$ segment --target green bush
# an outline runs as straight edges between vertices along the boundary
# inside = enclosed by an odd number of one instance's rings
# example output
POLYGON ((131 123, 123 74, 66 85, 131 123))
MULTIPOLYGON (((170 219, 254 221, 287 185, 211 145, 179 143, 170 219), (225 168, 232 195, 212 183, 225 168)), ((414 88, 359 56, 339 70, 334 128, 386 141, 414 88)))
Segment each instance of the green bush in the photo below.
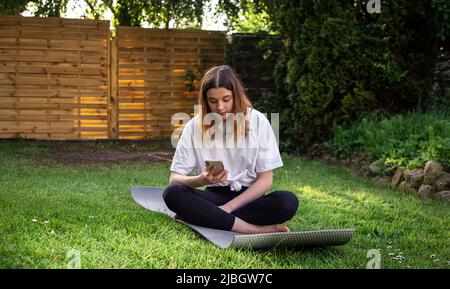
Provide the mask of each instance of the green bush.
POLYGON ((326 148, 337 157, 346 158, 362 153, 366 154, 373 160, 383 159, 386 164, 390 164, 394 167, 404 167, 408 169, 413 169, 419 167, 423 167, 428 160, 434 160, 440 162, 445 168, 450 169, 450 111, 441 110, 437 111, 424 112, 418 111, 411 112, 404 115, 396 115, 392 117, 381 116, 375 113, 366 114, 358 121, 349 126, 338 125, 333 128, 333 137, 326 143, 326 148))
POLYGON ((448 49, 448 43, 450 35, 450 6, 448 2, 448 0, 432 0, 432 5, 436 12, 436 19, 438 27, 438 31, 437 36, 439 41, 439 45, 443 45, 442 46, 446 45, 448 49))
POLYGON ((390 113, 404 112, 421 106, 431 86, 432 70, 437 58, 437 36, 438 32, 436 10, 430 1, 415 1, 403 0, 381 1, 381 13, 369 14, 366 9, 365 1, 341 1, 337 0, 297 1, 281 0, 272 16, 277 30, 285 36, 285 44, 274 71, 274 76, 277 88, 276 94, 261 102, 270 103, 270 111, 278 111, 285 115, 285 121, 280 123, 280 138, 291 144, 290 150, 304 151, 313 143, 320 142, 330 137, 330 129, 335 125, 352 123, 366 112, 378 109, 383 109, 390 113))

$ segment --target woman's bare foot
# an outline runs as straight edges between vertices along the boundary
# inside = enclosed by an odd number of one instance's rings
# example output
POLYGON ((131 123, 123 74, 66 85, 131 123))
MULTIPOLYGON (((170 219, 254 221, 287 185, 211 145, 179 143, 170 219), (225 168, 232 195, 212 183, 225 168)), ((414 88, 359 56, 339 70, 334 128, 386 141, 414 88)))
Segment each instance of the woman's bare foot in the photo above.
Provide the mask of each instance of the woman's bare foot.
MULTIPOLYGON (((236 218, 233 226, 232 231, 243 233, 247 233, 254 234, 263 233, 284 232, 290 232, 289 228, 286 225, 282 224, 266 225, 262 226, 258 225, 254 225, 246 222, 238 218, 236 218)), ((176 213, 173 218, 175 219, 182 220, 176 213)))
POLYGON ((285 232, 286 232, 290 231, 288 227, 287 226, 283 224, 265 225, 263 226, 251 224, 246 222, 241 219, 236 217, 235 222, 232 228, 232 231, 242 233, 256 234, 261 233, 285 232))
POLYGON ((281 232, 290 232, 290 230, 286 225, 282 224, 279 224, 275 225, 278 231, 281 232))
POLYGON ((282 224, 276 224, 274 225, 262 226, 258 226, 261 233, 265 233, 280 232, 288 232, 290 231, 288 227, 286 225, 282 224))

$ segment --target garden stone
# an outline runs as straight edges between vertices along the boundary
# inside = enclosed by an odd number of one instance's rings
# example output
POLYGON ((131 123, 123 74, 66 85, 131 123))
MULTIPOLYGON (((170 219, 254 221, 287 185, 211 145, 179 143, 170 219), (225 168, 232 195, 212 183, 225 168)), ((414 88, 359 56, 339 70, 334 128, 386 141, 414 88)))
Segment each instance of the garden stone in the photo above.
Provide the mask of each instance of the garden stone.
POLYGON ((378 160, 374 162, 373 162, 369 165, 369 169, 370 173, 374 175, 378 175, 382 172, 383 164, 384 164, 383 160, 378 160))
POLYGON ((359 156, 355 158, 354 159, 353 161, 359 165, 363 165, 367 160, 368 157, 363 155, 359 156))
POLYGON ((379 179, 378 184, 384 187, 389 187, 391 183, 391 178, 388 176, 384 176, 379 179))
POLYGON ((435 198, 443 201, 446 201, 450 200, 450 191, 442 191, 437 193, 436 192, 435 198))
POLYGON ((336 164, 337 160, 335 157, 331 157, 329 160, 332 164, 336 164))
POLYGON ((444 191, 450 189, 450 174, 446 173, 444 173, 436 180, 435 185, 436 191, 444 191))
POLYGON ((402 181, 402 183, 401 181, 398 187, 400 189, 404 191, 406 190, 405 185, 406 187, 406 181, 402 181))
POLYGON ((410 193, 416 194, 417 190, 410 186, 406 181, 402 181, 399 186, 399 188, 405 192, 410 193))
POLYGON ((442 174, 443 169, 441 165, 437 162, 431 160, 426 163, 424 171, 424 184, 431 185, 435 182, 438 177, 442 174))
POLYGON ((391 181, 390 177, 386 176, 382 176, 384 177, 377 176, 372 179, 377 185, 384 187, 388 187, 390 185, 391 181))
POLYGON ((418 189, 421 184, 423 180, 424 172, 423 174, 423 169, 416 169, 407 173, 405 177, 405 180, 408 185, 409 186, 415 189, 418 189))
POLYGON ((433 191, 431 186, 429 185, 421 185, 418 192, 419 197, 423 199, 427 198, 431 198, 433 195, 433 191))
POLYGON ((402 182, 404 178, 403 171, 401 169, 397 169, 392 179, 391 185, 395 188, 396 187, 400 184, 401 180, 402 182))

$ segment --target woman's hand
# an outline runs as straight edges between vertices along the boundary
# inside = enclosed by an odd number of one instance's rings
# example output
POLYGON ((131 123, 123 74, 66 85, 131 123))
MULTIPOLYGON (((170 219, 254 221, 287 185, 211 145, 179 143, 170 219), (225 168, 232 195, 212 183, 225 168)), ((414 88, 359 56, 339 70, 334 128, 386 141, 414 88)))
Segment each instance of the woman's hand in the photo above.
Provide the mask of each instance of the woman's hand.
POLYGON ((201 175, 202 179, 209 184, 214 184, 222 182, 226 180, 228 176, 228 171, 224 169, 224 170, 217 175, 215 176, 211 174, 213 173, 207 170, 209 169, 205 168, 202 172, 201 175))

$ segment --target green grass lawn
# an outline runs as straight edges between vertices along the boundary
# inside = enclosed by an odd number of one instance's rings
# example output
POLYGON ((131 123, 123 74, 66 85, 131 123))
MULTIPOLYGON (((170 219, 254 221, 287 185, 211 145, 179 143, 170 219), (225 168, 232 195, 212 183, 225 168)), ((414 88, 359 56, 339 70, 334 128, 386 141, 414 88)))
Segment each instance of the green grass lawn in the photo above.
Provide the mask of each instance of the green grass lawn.
POLYGON ((48 147, 30 142, 0 141, 0 268, 67 268, 67 251, 74 249, 80 251, 82 268, 366 268, 367 250, 380 249, 382 268, 449 268, 450 255, 449 244, 449 204, 435 201, 424 201, 396 190, 379 188, 363 178, 354 175, 345 168, 307 161, 301 158, 283 155, 284 167, 275 171, 273 190, 281 189, 294 191, 301 200, 297 215, 287 224, 291 229, 297 231, 336 228, 356 228, 354 239, 344 246, 303 250, 278 249, 267 251, 260 251, 229 249, 223 250, 204 240, 191 230, 163 215, 152 213, 135 204, 130 194, 130 186, 165 186, 168 180, 170 163, 154 163, 88 164, 70 165, 44 159, 49 152, 48 147))

